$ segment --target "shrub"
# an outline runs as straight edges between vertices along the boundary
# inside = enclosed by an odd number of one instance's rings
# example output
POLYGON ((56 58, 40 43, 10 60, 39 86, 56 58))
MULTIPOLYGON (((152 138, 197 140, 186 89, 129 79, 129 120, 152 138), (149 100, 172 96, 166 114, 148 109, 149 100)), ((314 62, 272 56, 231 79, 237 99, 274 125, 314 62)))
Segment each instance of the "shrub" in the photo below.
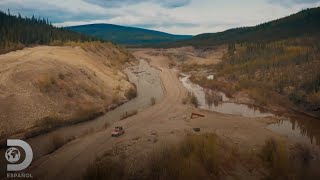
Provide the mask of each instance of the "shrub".
POLYGON ((130 100, 131 99, 135 98, 137 95, 137 91, 135 85, 133 86, 135 87, 130 88, 125 94, 126 98, 130 100))
POLYGON ((56 83, 56 79, 48 74, 44 74, 40 76, 38 80, 38 84, 37 82, 39 88, 42 93, 48 93, 54 91, 58 90, 57 89, 56 83))
POLYGON ((216 106, 222 101, 222 96, 217 94, 217 93, 210 91, 206 91, 205 94, 206 103, 210 106, 213 104, 216 106))
POLYGON ((197 98, 194 93, 191 93, 190 96, 190 102, 196 107, 200 106, 199 105, 198 99, 197 98))
POLYGON ((130 168, 131 167, 139 166, 136 164, 129 164, 130 167, 126 167, 123 161, 111 159, 107 157, 89 166, 83 179, 143 179, 141 180, 157 179, 178 180, 193 179, 197 180, 202 179, 218 179, 226 170, 227 164, 232 160, 227 158, 231 156, 231 148, 225 148, 223 143, 215 134, 193 135, 189 134, 180 144, 176 145, 167 146, 154 152, 149 155, 146 163, 144 163, 143 174, 139 174, 140 170, 137 169, 138 172, 132 172, 130 168))
POLYGON ((289 158, 289 153, 288 153, 286 145, 272 138, 267 140, 262 148, 261 153, 261 157, 264 162, 268 168, 269 170, 269 175, 271 179, 279 179, 277 178, 283 179, 287 179, 289 175, 289 165, 290 167, 289 158))
POLYGON ((108 180, 122 180, 124 177, 124 173, 125 175, 123 164, 118 161, 113 160, 109 159, 103 159, 105 160, 96 162, 88 167, 85 174, 83 178, 85 180, 103 180, 101 179, 108 180))

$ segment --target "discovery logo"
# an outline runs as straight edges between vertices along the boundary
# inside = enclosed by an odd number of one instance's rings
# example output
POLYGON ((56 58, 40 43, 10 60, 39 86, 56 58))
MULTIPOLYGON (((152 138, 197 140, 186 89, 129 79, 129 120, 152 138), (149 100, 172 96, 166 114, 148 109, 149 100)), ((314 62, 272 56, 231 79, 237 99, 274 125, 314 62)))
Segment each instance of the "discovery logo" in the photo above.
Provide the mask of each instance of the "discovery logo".
POLYGON ((31 163, 33 158, 33 152, 29 144, 24 141, 17 139, 8 139, 7 142, 7 147, 9 147, 6 151, 5 153, 5 157, 8 162, 7 167, 7 178, 32 178, 32 175, 28 173, 18 172, 23 170, 27 168, 31 163), (25 158, 24 159, 21 163, 17 164, 21 158, 21 154, 18 148, 16 147, 19 147, 24 150, 25 154, 25 158))

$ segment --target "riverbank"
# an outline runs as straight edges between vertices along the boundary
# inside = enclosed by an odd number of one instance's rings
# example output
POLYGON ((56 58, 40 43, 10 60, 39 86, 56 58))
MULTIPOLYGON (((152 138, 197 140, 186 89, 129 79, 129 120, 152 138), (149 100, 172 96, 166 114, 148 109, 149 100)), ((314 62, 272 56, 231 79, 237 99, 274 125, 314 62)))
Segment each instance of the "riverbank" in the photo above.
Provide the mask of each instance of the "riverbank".
MULTIPOLYGON (((103 130, 111 127, 113 123, 119 121, 124 114, 136 111, 138 112, 152 106, 151 99, 154 98, 158 102, 163 98, 163 94, 160 77, 159 76, 159 71, 149 66, 147 62, 141 59, 138 61, 138 65, 129 67, 125 69, 125 73, 126 73, 131 83, 135 84, 137 91, 137 97, 131 100, 95 119, 77 124, 69 126, 61 127, 50 132, 45 133, 31 138, 25 139, 30 145, 33 150, 34 156, 33 160, 35 161, 40 158, 49 155, 54 152, 59 148, 68 143, 82 137, 95 132, 103 130)), ((0 162, 2 165, 6 161, 4 157, 0 157, 0 162)), ((0 151, 4 153, 4 149, 0 151)), ((3 168, 3 173, 4 173, 5 168, 3 168)))

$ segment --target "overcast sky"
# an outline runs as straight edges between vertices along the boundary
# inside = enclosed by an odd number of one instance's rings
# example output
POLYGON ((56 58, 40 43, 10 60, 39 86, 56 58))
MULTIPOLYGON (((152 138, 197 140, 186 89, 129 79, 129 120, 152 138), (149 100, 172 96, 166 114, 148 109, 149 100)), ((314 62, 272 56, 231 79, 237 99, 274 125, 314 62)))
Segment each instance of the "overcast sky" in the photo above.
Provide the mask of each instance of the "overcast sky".
POLYGON ((316 7, 320 6, 320 0, 47 0, 0 0, 0 10, 5 11, 10 10, 13 15, 19 13, 24 16, 39 16, 47 18, 57 26, 65 26, 86 24, 99 23, 108 23, 129 26, 139 27, 163 31, 176 34, 188 34, 193 35, 208 32, 216 32, 225 30, 229 28, 244 26, 250 26, 283 17, 309 7, 316 7))

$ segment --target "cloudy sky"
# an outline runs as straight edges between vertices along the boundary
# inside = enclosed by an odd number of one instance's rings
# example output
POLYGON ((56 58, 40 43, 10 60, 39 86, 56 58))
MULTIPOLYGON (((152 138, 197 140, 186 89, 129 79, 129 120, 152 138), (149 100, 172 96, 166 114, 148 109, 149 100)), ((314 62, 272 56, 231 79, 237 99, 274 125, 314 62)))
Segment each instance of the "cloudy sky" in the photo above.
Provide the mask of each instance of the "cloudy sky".
POLYGON ((229 28, 244 26, 250 26, 286 16, 306 8, 320 6, 320 0, 52 0, 48 1, 42 0, 0 0, 0 10, 5 11, 9 8, 12 15, 19 13, 24 16, 39 16, 47 18, 53 23, 58 26, 65 26, 98 23, 106 23, 145 28, 163 31, 176 34, 188 34, 193 35, 206 32, 216 32, 225 30, 229 28))

